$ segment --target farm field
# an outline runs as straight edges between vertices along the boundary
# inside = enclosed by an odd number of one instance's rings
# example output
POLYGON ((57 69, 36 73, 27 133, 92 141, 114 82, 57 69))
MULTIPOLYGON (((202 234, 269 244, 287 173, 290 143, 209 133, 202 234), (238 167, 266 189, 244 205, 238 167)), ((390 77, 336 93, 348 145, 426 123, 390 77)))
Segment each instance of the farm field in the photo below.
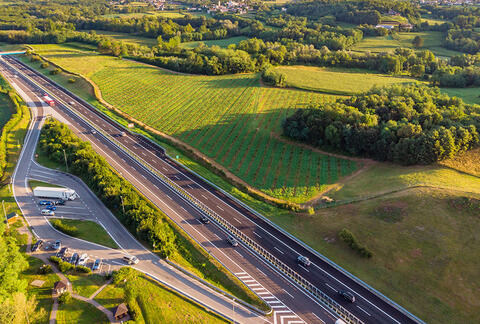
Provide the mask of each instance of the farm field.
POLYGON ((227 39, 214 40, 196 41, 181 43, 179 47, 187 49, 192 49, 196 47, 201 43, 203 43, 207 46, 211 46, 216 45, 224 48, 228 47, 228 45, 232 44, 236 44, 243 40, 244 40, 248 39, 244 36, 236 36, 238 37, 225 38, 227 39))
POLYGON ((437 56, 449 57, 452 56, 462 54, 461 52, 454 51, 441 47, 443 37, 441 32, 429 31, 424 32, 399 32, 396 39, 391 35, 375 37, 366 37, 360 42, 355 45, 351 50, 358 51, 368 51, 376 53, 381 52, 390 52, 400 47, 405 48, 413 48, 412 41, 417 34, 424 39, 424 45, 422 49, 427 49, 432 51, 437 56))
POLYGON ((408 77, 396 77, 378 73, 374 73, 370 71, 361 69, 333 68, 325 68, 309 66, 282 66, 275 69, 285 74, 287 86, 303 89, 318 91, 326 93, 342 95, 352 95, 357 93, 366 91, 375 86, 384 86, 394 84, 418 83, 418 80, 408 77))
POLYGON ((150 66, 93 53, 82 53, 68 46, 50 45, 34 45, 40 54, 69 70, 87 76, 100 87, 105 100, 125 112, 165 133, 184 141, 224 166, 231 172, 251 185, 272 196, 298 202, 306 201, 319 191, 336 182, 342 177, 351 173, 358 167, 357 162, 324 155, 302 147, 285 143, 274 135, 279 132, 282 119, 293 111, 294 107, 303 107, 311 103, 332 100, 333 96, 326 96, 313 92, 265 87, 260 86, 258 74, 215 76, 192 76, 172 73, 150 66))
MULTIPOLYGON (((126 43, 136 44, 138 45, 151 47, 157 45, 157 43, 156 39, 152 38, 148 38, 139 36, 135 36, 130 34, 125 33, 115 32, 99 30, 95 30, 95 33, 99 35, 103 35, 111 38, 115 40, 122 41, 126 43)), ((82 30, 85 32, 89 32, 89 30, 82 30)))

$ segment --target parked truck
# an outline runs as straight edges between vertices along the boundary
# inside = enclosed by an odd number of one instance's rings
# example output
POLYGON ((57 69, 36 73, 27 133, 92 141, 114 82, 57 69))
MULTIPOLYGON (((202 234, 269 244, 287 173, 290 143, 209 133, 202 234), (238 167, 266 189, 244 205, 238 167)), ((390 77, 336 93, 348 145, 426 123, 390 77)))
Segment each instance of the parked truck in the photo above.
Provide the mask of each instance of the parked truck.
POLYGON ((68 200, 73 200, 78 197, 77 193, 72 189, 68 188, 54 187, 35 187, 33 190, 34 196, 38 197, 47 198, 52 198, 68 200))

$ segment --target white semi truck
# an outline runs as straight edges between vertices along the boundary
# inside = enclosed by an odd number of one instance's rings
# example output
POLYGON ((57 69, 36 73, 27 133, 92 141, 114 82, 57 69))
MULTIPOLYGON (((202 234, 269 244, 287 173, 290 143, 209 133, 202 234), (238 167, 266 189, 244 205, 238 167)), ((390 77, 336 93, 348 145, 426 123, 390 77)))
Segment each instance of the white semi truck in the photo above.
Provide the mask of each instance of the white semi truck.
POLYGON ((47 198, 52 198, 68 200, 73 200, 78 197, 77 193, 72 189, 68 188, 54 187, 35 187, 33 190, 34 196, 38 197, 47 198))

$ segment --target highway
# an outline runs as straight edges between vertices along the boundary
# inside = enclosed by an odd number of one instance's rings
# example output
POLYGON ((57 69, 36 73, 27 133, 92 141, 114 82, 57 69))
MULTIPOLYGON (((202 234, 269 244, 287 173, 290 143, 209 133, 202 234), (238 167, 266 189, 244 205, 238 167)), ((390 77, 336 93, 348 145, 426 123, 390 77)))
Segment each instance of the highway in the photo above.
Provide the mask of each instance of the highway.
POLYGON ((277 271, 262 262, 245 248, 233 249, 224 243, 225 233, 211 224, 207 226, 197 223, 202 211, 169 187, 143 165, 147 164, 180 187, 189 194, 233 225, 245 235, 318 288, 360 320, 366 323, 411 323, 420 322, 412 316, 408 316, 396 305, 372 291, 314 251, 277 227, 264 218, 166 156, 162 149, 141 136, 127 132, 126 136, 120 136, 124 130, 79 98, 67 92, 36 72, 28 68, 13 58, 5 58, 6 62, 18 72, 17 80, 25 87, 41 96, 45 92, 37 87, 42 86, 57 103, 55 110, 76 127, 81 135, 93 143, 96 150, 101 154, 120 172, 190 235, 198 240, 204 241, 204 247, 209 250, 242 280, 250 280, 241 277, 244 272, 266 287, 286 305, 300 320, 305 322, 334 321, 335 314, 289 282, 277 271), (144 161, 140 163, 104 136, 98 133, 93 134, 86 123, 70 110, 77 112, 88 118, 96 128, 108 134, 144 161), (340 297, 337 290, 347 290, 352 292, 358 300, 354 303, 350 303, 340 297), (297 264, 296 259, 299 254, 310 258, 312 265, 306 268, 297 264), (264 285, 262 277, 267 277, 272 281, 270 286, 264 285), (234 267, 240 263, 246 271, 237 272, 234 267), (223 256, 218 251, 232 250, 223 256), (266 270, 273 276, 261 276, 266 270))

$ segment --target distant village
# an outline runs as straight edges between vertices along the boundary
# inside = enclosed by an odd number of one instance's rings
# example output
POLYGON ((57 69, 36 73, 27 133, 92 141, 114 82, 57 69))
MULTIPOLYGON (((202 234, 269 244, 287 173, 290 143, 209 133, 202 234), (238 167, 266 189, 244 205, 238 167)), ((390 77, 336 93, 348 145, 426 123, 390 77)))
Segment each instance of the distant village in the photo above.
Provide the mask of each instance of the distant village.
MULTIPOLYGON (((231 0, 222 4, 219 0, 217 4, 203 5, 192 5, 192 7, 187 7, 186 10, 189 11, 198 12, 203 11, 209 13, 215 12, 230 13, 243 14, 247 13, 250 8, 245 2, 241 1, 231 1, 231 0)), ((168 3, 164 0, 146 0, 153 6, 158 10, 165 10, 165 8, 168 3)))

